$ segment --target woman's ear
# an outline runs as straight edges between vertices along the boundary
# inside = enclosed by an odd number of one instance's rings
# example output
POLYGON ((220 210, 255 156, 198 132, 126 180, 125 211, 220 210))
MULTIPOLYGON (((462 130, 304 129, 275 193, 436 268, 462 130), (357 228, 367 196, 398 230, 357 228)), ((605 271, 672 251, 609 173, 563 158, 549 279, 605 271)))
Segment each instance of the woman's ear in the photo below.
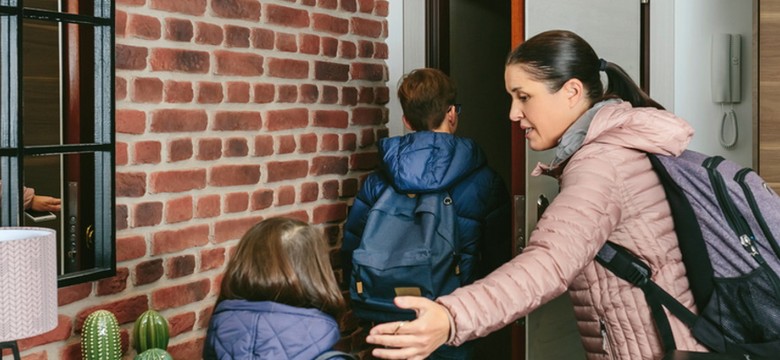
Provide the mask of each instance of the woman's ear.
POLYGON ((576 105, 583 99, 585 90, 582 82, 579 79, 573 78, 565 82, 561 90, 562 92, 563 90, 568 101, 569 106, 572 107, 576 105))

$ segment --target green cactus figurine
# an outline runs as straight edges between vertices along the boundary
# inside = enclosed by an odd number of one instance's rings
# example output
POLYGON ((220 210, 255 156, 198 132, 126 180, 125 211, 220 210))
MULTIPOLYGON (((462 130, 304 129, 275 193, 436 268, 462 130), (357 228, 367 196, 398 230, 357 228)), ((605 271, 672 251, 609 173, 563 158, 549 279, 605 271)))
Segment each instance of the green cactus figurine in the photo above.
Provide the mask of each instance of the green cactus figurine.
POLYGON ((145 351, 135 356, 134 360, 173 360, 172 356, 166 351, 158 348, 152 348, 145 351))
POLYGON ((120 360, 122 354, 119 327, 116 317, 110 311, 104 310, 96 310, 87 317, 82 328, 81 344, 82 360, 120 360))
POLYGON ((141 314, 135 322, 133 332, 133 341, 135 350, 139 354, 143 353, 150 349, 156 348, 158 349, 167 350, 167 346, 169 341, 169 330, 167 320, 155 310, 150 309, 141 314))

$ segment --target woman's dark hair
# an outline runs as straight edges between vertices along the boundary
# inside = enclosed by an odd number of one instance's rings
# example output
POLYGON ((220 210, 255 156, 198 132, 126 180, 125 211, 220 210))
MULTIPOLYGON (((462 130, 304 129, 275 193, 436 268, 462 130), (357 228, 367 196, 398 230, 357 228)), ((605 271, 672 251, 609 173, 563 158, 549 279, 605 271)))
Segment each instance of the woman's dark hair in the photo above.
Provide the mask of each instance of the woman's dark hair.
POLYGON ((551 30, 536 35, 526 41, 512 51, 507 58, 506 65, 520 65, 535 80, 546 83, 551 92, 558 91, 569 79, 576 78, 582 82, 586 90, 586 95, 592 104, 607 98, 620 98, 631 103, 635 107, 652 107, 663 109, 661 105, 647 95, 619 65, 599 59, 592 47, 581 37, 572 32, 563 30, 551 30), (600 71, 605 71, 608 81, 608 87, 605 93, 600 77, 600 71))
POLYGON ((242 299, 250 301, 271 301, 302 308, 316 308, 339 320, 345 311, 345 303, 333 272, 325 239, 320 231, 304 222, 290 218, 275 217, 263 220, 248 230, 240 240, 235 253, 229 261, 222 281, 220 295, 217 303, 230 299, 242 299))

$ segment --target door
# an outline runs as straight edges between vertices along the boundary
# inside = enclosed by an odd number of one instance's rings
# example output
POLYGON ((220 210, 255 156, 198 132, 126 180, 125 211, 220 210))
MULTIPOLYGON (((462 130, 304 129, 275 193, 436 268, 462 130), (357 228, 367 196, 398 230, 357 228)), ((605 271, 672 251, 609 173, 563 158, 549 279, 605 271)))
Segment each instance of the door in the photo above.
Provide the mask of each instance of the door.
MULTIPOLYGON (((564 29, 574 31, 590 43, 600 57, 620 65, 639 83, 641 60, 640 1, 590 0, 586 2, 575 2, 567 0, 523 0, 514 2, 525 11, 513 10, 514 24, 522 24, 522 29, 515 29, 520 39, 527 39, 541 32, 552 29, 564 29)), ((581 359, 585 357, 577 329, 572 305, 567 293, 534 311, 525 318, 524 359, 581 359)), ((513 175, 524 179, 513 179, 513 185, 524 184, 522 188, 513 187, 516 197, 525 201, 516 201, 516 214, 521 214, 525 221, 525 227, 517 235, 521 247, 535 226, 537 220, 548 203, 554 201, 558 186, 557 180, 547 177, 525 177, 538 162, 549 163, 553 157, 553 151, 535 152, 528 149, 518 149, 516 145, 513 154, 513 175)), ((522 135, 515 128, 513 142, 522 142, 522 135)))

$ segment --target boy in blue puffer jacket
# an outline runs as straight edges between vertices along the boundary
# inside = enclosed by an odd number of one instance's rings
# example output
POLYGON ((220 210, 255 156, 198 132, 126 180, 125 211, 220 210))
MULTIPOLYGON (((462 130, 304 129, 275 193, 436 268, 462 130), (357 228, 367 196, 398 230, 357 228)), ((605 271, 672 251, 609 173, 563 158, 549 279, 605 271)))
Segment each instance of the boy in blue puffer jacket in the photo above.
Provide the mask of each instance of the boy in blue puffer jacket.
POLYGON ((221 285, 221 289, 215 310, 211 317, 204 347, 203 358, 208 360, 249 359, 278 360, 355 359, 349 354, 332 351, 333 347, 340 338, 340 329, 337 321, 345 311, 345 305, 331 266, 326 242, 320 231, 298 220, 277 217, 263 220, 247 231, 240 241, 233 256, 228 263, 221 285))
MULTIPOLYGON (((403 120, 405 127, 414 132, 401 136, 382 139, 377 143, 381 162, 379 169, 367 176, 349 212, 345 227, 341 256, 344 280, 350 281, 352 271, 352 254, 359 246, 369 211, 387 187, 392 186, 400 194, 414 194, 449 190, 455 209, 460 240, 454 243, 471 244, 460 251, 473 255, 477 262, 469 274, 465 274, 465 285, 487 274, 511 257, 511 231, 509 195, 502 179, 487 164, 487 158, 474 140, 453 136, 458 126, 461 105, 456 103, 456 88, 451 79, 440 70, 429 68, 415 70, 406 75, 399 86, 398 95, 403 111, 403 120)), ((430 359, 470 359, 473 355, 473 344, 467 343, 458 348, 443 346, 432 355, 430 359)))

